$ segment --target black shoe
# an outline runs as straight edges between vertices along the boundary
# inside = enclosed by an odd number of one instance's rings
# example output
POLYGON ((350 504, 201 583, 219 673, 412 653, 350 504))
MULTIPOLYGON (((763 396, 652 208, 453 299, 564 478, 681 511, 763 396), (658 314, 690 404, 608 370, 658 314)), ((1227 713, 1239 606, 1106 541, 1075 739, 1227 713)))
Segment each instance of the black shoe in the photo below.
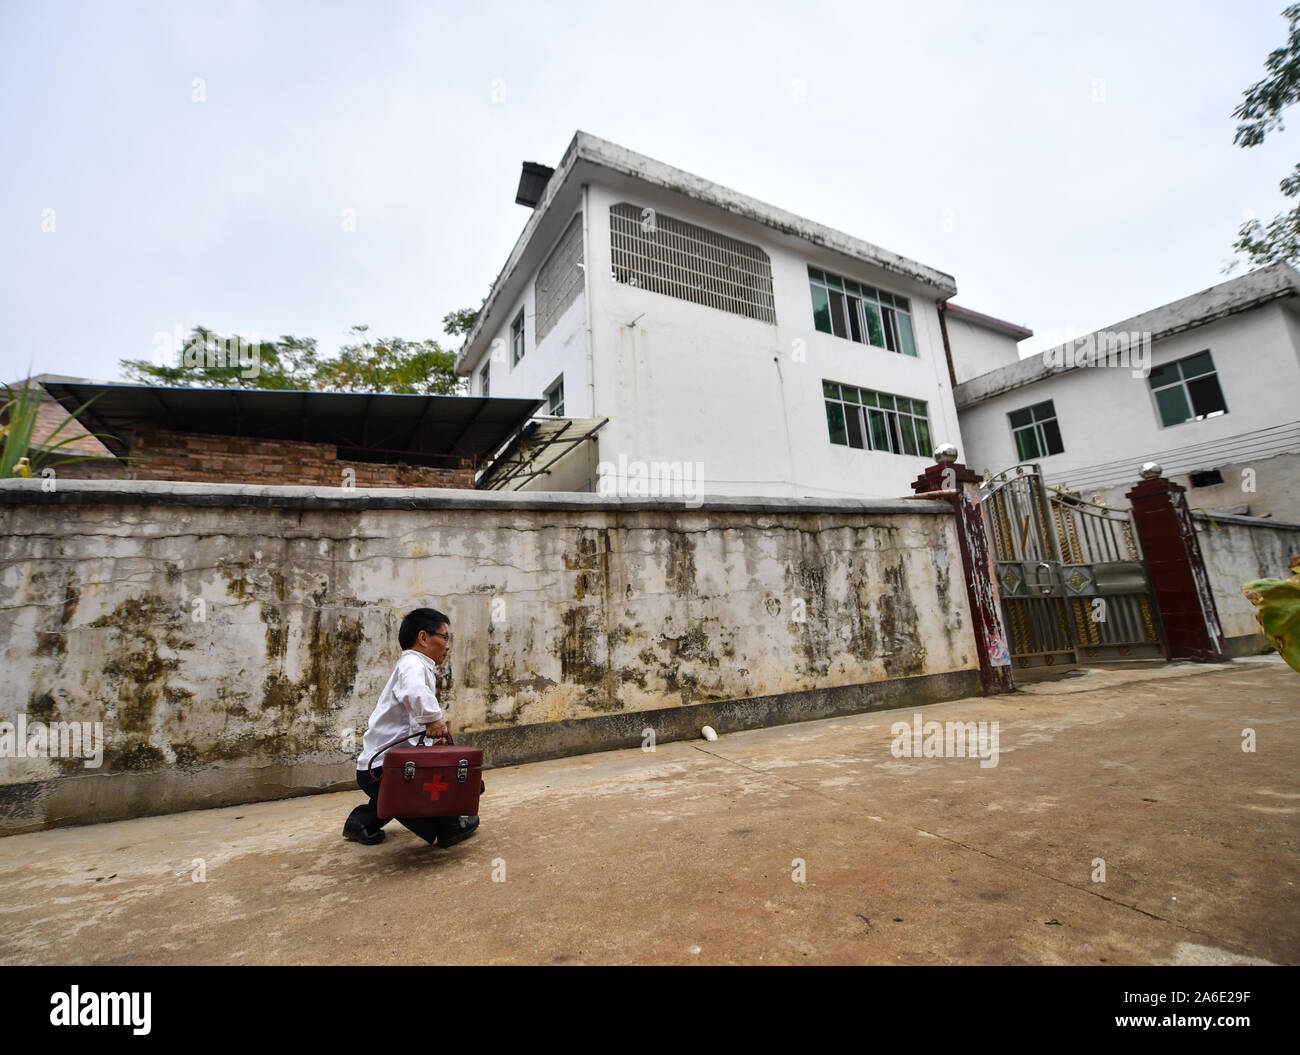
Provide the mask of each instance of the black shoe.
POLYGON ((365 845, 372 845, 382 842, 385 837, 385 832, 381 829, 369 833, 362 825, 353 826, 345 823, 343 831, 343 839, 358 842, 365 845))
POLYGON ((464 816, 451 820, 445 829, 439 834, 437 844, 442 847, 449 847, 472 836, 480 823, 479 816, 464 816))

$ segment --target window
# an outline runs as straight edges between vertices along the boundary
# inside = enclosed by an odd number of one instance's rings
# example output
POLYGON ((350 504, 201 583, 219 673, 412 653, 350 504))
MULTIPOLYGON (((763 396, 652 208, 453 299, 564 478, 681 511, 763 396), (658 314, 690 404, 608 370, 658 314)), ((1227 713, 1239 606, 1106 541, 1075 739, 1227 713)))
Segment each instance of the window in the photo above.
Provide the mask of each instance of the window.
POLYGON ((1052 400, 1008 414, 1019 459, 1025 461, 1063 452, 1063 444, 1052 400))
POLYGON ((1216 469, 1190 473, 1189 477, 1190 483, 1193 488, 1208 487, 1224 483, 1222 474, 1220 470, 1216 469))
POLYGON ((563 379, 562 375, 545 394, 548 402, 548 414, 555 416, 564 416, 564 394, 563 379))
POLYGON ((524 311, 522 308, 512 324, 511 329, 512 366, 519 364, 525 352, 524 339, 524 311))
POLYGON ((483 397, 489 397, 490 367, 490 361, 482 369, 479 374, 480 388, 480 395, 483 397))
POLYGON ((1151 369, 1148 380, 1164 427, 1216 416, 1227 412, 1226 402, 1217 378, 1210 352, 1206 350, 1189 357, 1151 369))
POLYGON ((924 401, 861 389, 848 385, 823 380, 823 387, 830 440, 833 444, 917 456, 926 456, 932 451, 927 406, 924 401))
POLYGON ((770 259, 761 248, 626 202, 610 206, 612 279, 616 282, 635 286, 768 323, 776 324, 770 259))
POLYGON ((535 282, 534 297, 536 306, 535 329, 535 340, 539 345, 583 288, 583 254, 581 214, 577 214, 573 219, 540 269, 535 282))
POLYGON ((911 356, 917 355, 908 299, 831 273, 808 267, 815 328, 820 331, 911 356))

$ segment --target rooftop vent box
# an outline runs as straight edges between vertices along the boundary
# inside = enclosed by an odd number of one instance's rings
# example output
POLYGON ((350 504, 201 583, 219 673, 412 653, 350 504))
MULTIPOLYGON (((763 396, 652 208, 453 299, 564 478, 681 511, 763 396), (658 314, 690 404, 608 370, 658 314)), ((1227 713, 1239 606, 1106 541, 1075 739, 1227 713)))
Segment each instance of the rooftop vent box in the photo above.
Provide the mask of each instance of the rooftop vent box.
POLYGON ((537 163, 529 162, 523 162, 522 170, 515 203, 535 208, 542 197, 549 179, 554 174, 554 169, 537 163))

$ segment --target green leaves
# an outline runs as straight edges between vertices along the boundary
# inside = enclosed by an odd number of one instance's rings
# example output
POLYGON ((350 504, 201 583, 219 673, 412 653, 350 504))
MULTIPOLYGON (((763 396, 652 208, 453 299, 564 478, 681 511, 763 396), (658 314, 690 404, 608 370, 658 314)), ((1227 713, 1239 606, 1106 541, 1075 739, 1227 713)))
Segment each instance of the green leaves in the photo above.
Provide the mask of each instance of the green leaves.
MULTIPOLYGON (((50 455, 82 437, 70 436, 56 442, 55 438, 76 418, 77 414, 68 415, 36 448, 31 443, 44 393, 39 385, 33 387, 30 378, 24 380, 22 388, 16 392, 7 385, 3 385, 6 397, 0 409, 0 480, 16 476, 30 477, 46 466, 54 467, 89 460, 112 460, 107 456, 91 455, 50 461, 50 455)), ((115 438, 108 434, 88 433, 100 440, 115 438)), ((84 405, 77 413, 86 410, 84 405)))
MULTIPOLYGON (((318 352, 316 339, 284 335, 277 341, 241 346, 239 356, 232 356, 229 350, 238 346, 238 338, 219 335, 204 327, 195 327, 175 365, 160 365, 144 360, 123 360, 120 365, 130 380, 153 385, 257 389, 432 394, 459 394, 464 382, 454 371, 455 353, 442 349, 436 340, 409 340, 395 337, 371 339, 366 325, 352 326, 349 340, 334 358, 324 358, 318 352)), ((448 314, 443 323, 449 333, 472 327, 479 311, 467 309, 448 314)))
MULTIPOLYGON (((1246 90, 1243 101, 1232 114, 1243 123, 1237 127, 1233 142, 1245 148, 1260 145, 1270 131, 1283 129, 1281 111, 1300 100, 1300 5, 1292 5, 1282 13, 1289 23, 1287 44, 1270 53, 1266 62, 1269 75, 1246 90)), ((1241 224, 1233 250, 1246 256, 1251 264, 1262 265, 1280 262, 1290 263, 1300 259, 1300 205, 1291 211, 1279 214, 1266 226, 1256 218, 1241 224)), ((1294 172, 1281 181, 1280 189, 1287 198, 1295 198, 1300 192, 1300 164, 1294 172)), ((1224 270, 1229 272, 1237 266, 1234 260, 1224 270)))
POLYGON ((478 309, 462 309, 447 313, 442 320, 444 332, 453 336, 467 337, 476 322, 481 310, 481 305, 478 309))
POLYGON ((367 327, 355 326, 351 331, 358 339, 342 347, 336 359, 319 362, 312 387, 332 391, 432 394, 457 394, 463 381, 454 372, 455 353, 445 351, 433 340, 413 341, 397 338, 365 339, 367 327))
POLYGON ((1269 54, 1266 65, 1270 75, 1250 87, 1244 94, 1244 100, 1233 113, 1233 117, 1248 122, 1238 126, 1233 142, 1245 148, 1263 143, 1268 131, 1284 129, 1280 114, 1282 109, 1300 100, 1300 5, 1294 5, 1284 10, 1283 15, 1289 22, 1288 40, 1286 46, 1275 50, 1269 54))
POLYGON ((1244 594, 1258 610, 1256 617, 1270 643, 1293 669, 1300 673, 1300 556, 1294 556, 1290 562, 1291 576, 1286 579, 1261 579, 1245 583, 1242 588, 1244 594))

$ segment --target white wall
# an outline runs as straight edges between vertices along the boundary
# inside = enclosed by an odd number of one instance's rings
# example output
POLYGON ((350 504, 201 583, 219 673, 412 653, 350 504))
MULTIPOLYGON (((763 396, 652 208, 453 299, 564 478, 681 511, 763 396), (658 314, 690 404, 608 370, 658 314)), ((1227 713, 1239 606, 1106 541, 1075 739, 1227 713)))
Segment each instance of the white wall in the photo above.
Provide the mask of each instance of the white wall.
POLYGON ((706 493, 735 495, 888 497, 910 494, 909 482, 932 462, 929 458, 850 449, 830 443, 822 394, 823 378, 927 401, 933 441, 958 440, 957 420, 948 379, 935 300, 923 288, 818 249, 809 243, 697 204, 683 196, 646 187, 632 191, 595 185, 590 190, 592 327, 595 351, 597 413, 611 419, 600 435, 601 460, 702 462, 706 493), (776 326, 610 281, 609 206, 628 201, 760 246, 772 260, 776 326), (919 357, 912 358, 815 331, 807 272, 809 263, 909 297, 919 357))
POLYGON ((945 317, 955 376, 959 384, 972 378, 999 368, 1019 361, 1018 344, 1015 338, 972 323, 949 311, 945 317))
MULTIPOLYGON (((494 397, 519 398, 543 398, 546 390, 563 373, 565 392, 565 416, 590 416, 590 402, 584 334, 585 316, 585 298, 581 291, 539 345, 536 339, 535 271, 529 278, 522 295, 509 305, 492 339, 496 344, 491 368, 490 395, 494 397), (521 306, 525 312, 525 354, 518 364, 513 364, 509 330, 521 306)), ((482 395, 480 377, 484 360, 480 360, 474 369, 471 395, 482 395)), ((553 247, 548 245, 540 258, 543 262, 553 247)))
POLYGON ((1241 461, 1241 450, 1259 446, 1258 433, 1297 421, 1296 393, 1300 391, 1300 376, 1292 326, 1280 301, 1155 341, 1150 352, 1153 367, 1210 349, 1228 409, 1225 415, 1163 428, 1147 380, 1119 367, 1095 367, 1069 371, 991 398, 960 413, 966 445, 961 458, 974 469, 998 471, 1019 462, 1007 414, 1051 398, 1062 432, 1063 453, 1038 459, 1049 482, 1090 490, 1136 481, 1139 464, 1154 459, 1172 471, 1193 471, 1241 461))

